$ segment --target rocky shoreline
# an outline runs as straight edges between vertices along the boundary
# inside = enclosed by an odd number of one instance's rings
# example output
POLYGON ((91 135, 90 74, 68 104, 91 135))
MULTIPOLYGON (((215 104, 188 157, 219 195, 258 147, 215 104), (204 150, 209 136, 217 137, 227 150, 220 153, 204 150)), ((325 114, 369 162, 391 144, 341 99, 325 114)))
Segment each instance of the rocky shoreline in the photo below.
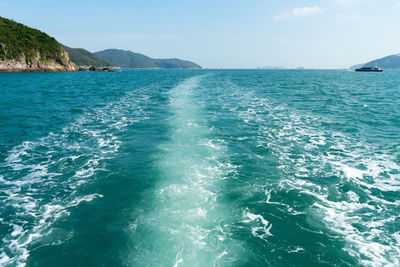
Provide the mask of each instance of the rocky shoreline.
POLYGON ((65 50, 63 50, 60 57, 58 57, 54 60, 48 60, 42 61, 39 52, 34 59, 28 62, 26 60, 24 54, 17 60, 0 60, 0 72, 60 72, 79 71, 80 67, 76 66, 73 62, 70 61, 68 54, 65 50))
POLYGON ((16 61, 12 60, 8 60, 2 61, 0 59, 0 72, 6 73, 11 72, 70 72, 81 71, 86 72, 84 71, 105 72, 114 72, 115 68, 108 67, 78 66, 71 62, 68 64, 61 64, 55 61, 47 62, 37 61, 37 60, 27 63, 23 60, 16 61))

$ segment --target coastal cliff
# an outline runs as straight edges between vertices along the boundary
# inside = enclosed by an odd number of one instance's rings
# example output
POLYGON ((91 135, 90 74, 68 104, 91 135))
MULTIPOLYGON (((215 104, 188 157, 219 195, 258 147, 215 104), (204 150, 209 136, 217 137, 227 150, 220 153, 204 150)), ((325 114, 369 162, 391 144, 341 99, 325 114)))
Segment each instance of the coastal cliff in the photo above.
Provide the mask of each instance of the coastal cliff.
POLYGON ((0 72, 45 72, 68 71, 76 71, 80 69, 70 60, 68 54, 60 44, 52 37, 36 29, 31 28, 19 23, 0 17, 0 72))
POLYGON ((61 51, 60 56, 53 59, 49 59, 47 60, 42 58, 38 52, 36 57, 28 61, 23 53, 18 60, 12 59, 0 60, 0 72, 47 72, 70 71, 76 71, 80 69, 77 66, 69 60, 68 55, 65 51, 61 51))

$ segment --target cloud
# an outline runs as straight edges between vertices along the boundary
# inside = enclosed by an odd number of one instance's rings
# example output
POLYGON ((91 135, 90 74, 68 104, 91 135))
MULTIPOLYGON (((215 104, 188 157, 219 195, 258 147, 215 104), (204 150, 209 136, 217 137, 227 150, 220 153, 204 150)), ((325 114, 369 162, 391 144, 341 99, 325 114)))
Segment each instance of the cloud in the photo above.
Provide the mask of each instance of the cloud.
POLYGON ((358 4, 364 4, 369 1, 371 0, 334 0, 335 4, 338 6, 348 6, 358 4))
POLYGON ((323 12, 323 11, 320 7, 316 6, 314 6, 312 7, 295 8, 291 10, 292 11, 282 13, 275 16, 275 20, 288 19, 299 17, 309 16, 319 14, 323 12))
POLYGON ((394 6, 394 7, 399 8, 400 8, 400 2, 397 2, 394 6))
POLYGON ((339 13, 335 15, 335 18, 340 21, 357 21, 361 19, 361 16, 360 16, 356 14, 343 14, 339 13))

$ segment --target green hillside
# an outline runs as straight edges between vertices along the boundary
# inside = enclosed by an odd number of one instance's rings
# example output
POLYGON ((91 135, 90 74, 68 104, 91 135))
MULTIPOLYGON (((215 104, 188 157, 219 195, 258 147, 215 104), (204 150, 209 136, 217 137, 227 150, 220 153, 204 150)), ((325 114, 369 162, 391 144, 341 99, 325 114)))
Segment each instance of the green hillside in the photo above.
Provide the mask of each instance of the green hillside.
POLYGON ((94 66, 98 67, 111 66, 119 66, 125 68, 202 68, 193 62, 176 59, 153 59, 142 54, 115 49, 110 49, 102 51, 96 53, 92 53, 84 49, 76 48, 70 48, 66 46, 62 46, 56 39, 40 31, 8 19, 0 17, 0 61, 9 60, 22 61, 25 56, 25 61, 30 67, 32 62, 43 62, 47 64, 49 62, 56 62, 64 66, 76 67, 75 65, 71 65, 71 61, 78 65, 94 66))
POLYGON ((94 54, 106 60, 114 63, 114 64, 123 68, 195 68, 197 69, 202 67, 195 63, 178 59, 155 59, 151 58, 139 53, 134 53, 134 52, 115 49, 109 49, 95 53, 94 54))
POLYGON ((62 57, 62 47, 54 38, 36 29, 31 28, 24 25, 2 17, 0 17, 0 60, 16 60, 20 59, 21 55, 25 55, 26 63, 34 60, 37 56, 39 52, 41 61, 52 60, 57 60, 57 58, 62 57))
POLYGON ((365 64, 364 66, 373 67, 373 66, 377 66, 384 69, 400 69, 400 55, 391 55, 386 57, 385 57, 371 61, 365 64))
POLYGON ((188 61, 177 59, 156 59, 154 60, 157 67, 162 68, 193 68, 197 69, 202 67, 190 61, 188 61))
POLYGON ((84 49, 80 48, 71 48, 64 45, 63 46, 63 47, 67 52, 71 61, 80 66, 92 66, 101 67, 111 66, 116 65, 84 49))
POLYGON ((383 69, 400 69, 400 54, 396 54, 398 55, 392 55, 388 56, 378 59, 371 61, 367 63, 355 65, 350 67, 350 69, 354 69, 362 67, 372 67, 377 66, 383 69))

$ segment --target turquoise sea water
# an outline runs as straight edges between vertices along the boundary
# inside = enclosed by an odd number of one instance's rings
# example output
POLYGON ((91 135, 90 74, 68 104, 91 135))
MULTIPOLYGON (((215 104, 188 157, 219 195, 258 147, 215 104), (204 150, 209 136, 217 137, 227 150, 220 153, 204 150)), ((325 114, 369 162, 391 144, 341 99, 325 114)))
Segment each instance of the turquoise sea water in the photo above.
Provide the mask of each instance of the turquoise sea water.
POLYGON ((38 73, 0 74, 0 266, 320 266, 400 266, 400 73, 395 71, 379 73, 358 73, 345 71, 271 70, 145 70, 108 73, 38 73))

